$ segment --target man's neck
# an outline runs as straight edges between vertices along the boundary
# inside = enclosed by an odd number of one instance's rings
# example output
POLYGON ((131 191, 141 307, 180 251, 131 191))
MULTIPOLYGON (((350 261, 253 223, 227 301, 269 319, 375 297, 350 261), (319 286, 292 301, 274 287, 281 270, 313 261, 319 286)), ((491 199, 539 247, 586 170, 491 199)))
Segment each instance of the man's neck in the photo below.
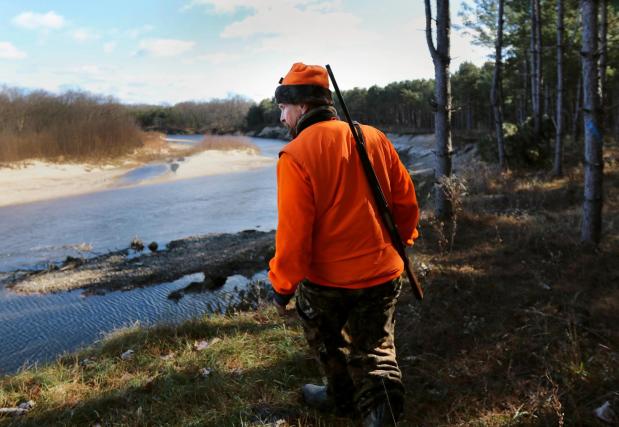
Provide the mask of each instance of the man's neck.
POLYGON ((299 119, 295 129, 295 133, 294 137, 298 136, 302 131, 312 125, 320 122, 325 121, 333 120, 338 118, 337 112, 333 106, 321 106, 309 110, 302 116, 299 119))

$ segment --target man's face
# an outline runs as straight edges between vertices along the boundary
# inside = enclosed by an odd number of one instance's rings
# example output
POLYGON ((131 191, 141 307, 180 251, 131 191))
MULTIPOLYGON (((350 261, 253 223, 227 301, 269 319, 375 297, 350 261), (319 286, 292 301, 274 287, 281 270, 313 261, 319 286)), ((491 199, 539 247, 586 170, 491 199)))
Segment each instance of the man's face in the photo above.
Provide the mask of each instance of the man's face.
POLYGON ((307 107, 305 105, 280 103, 278 105, 281 111, 280 118, 281 123, 293 131, 295 129, 299 119, 307 111, 307 107))

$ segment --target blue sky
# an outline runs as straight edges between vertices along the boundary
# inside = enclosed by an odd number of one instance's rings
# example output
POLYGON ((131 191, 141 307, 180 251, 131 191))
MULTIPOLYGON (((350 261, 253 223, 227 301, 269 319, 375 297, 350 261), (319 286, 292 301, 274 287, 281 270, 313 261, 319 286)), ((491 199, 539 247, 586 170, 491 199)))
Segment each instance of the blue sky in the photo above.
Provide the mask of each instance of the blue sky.
MULTIPOLYGON (((271 96, 279 78, 297 61, 313 64, 331 63, 341 88, 366 87, 402 80, 433 77, 433 68, 426 44, 424 31, 425 19, 422 1, 333 0, 142 0, 70 1, 0 0, 0 85, 45 89, 56 93, 73 88, 111 96, 128 103, 173 103, 185 100, 205 100, 237 94, 258 100, 271 96)), ((486 59, 487 52, 471 45, 469 37, 455 30, 452 34, 452 70, 465 60, 480 64, 486 59)), ((452 1, 452 18, 457 24, 460 1, 452 1)))

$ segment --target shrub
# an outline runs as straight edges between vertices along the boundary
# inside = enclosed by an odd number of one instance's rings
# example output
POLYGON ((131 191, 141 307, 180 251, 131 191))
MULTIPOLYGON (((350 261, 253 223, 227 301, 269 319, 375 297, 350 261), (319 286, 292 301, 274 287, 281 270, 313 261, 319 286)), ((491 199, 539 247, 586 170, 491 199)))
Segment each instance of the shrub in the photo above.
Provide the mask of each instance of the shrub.
POLYGON ((143 134, 125 107, 110 97, 105 97, 82 92, 69 92, 59 95, 54 95, 44 91, 26 92, 15 89, 0 88, 0 162, 17 161, 32 158, 43 158, 57 161, 66 160, 95 160, 120 156, 142 145, 143 134))
MULTIPOLYGON (((540 138, 536 138, 533 126, 533 121, 530 117, 520 126, 507 122, 503 124, 505 151, 508 163, 511 168, 545 168, 549 167, 552 160, 552 146, 551 141, 554 136, 554 125, 550 119, 545 115, 542 122, 540 138)), ((489 162, 496 163, 498 159, 498 149, 495 135, 488 135, 480 139, 479 146, 479 150, 483 160, 489 162)))

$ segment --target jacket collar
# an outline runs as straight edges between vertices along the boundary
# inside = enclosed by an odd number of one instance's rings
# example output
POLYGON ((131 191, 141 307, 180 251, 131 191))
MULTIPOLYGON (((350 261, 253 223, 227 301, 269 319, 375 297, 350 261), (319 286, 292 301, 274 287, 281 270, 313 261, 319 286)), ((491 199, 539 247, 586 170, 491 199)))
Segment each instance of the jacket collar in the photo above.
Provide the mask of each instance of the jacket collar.
POLYGON ((305 113, 299 120, 295 129, 295 133, 294 137, 298 136, 303 130, 309 127, 314 124, 324 121, 330 121, 328 120, 338 119, 337 110, 332 106, 322 106, 320 107, 314 108, 305 113))

